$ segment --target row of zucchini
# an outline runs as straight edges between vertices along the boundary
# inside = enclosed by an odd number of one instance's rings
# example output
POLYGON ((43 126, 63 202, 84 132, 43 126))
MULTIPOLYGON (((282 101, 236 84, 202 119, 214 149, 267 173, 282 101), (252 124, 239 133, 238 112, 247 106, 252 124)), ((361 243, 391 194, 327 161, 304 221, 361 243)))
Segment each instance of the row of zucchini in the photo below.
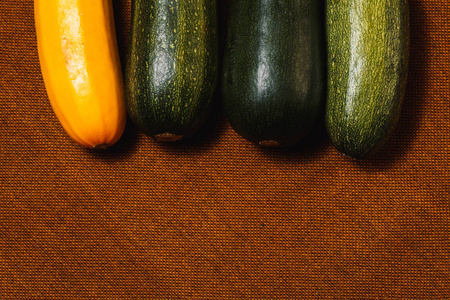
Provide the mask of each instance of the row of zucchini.
POLYGON ((115 143, 123 133, 127 114, 142 131, 160 141, 174 141, 194 134, 204 123, 210 112, 217 83, 221 82, 223 108, 232 127, 242 136, 263 146, 288 146, 297 143, 309 133, 323 114, 331 141, 340 152, 353 157, 364 157, 376 151, 389 138, 398 120, 405 91, 409 51, 409 16, 407 0, 382 0, 378 1, 356 0, 249 0, 231 1, 228 31, 223 60, 219 59, 216 4, 214 0, 132 0, 130 36, 124 81, 122 75, 115 33, 112 1, 66 0, 35 0, 35 19, 41 70, 52 107, 62 125, 73 140, 85 147, 105 148, 115 143))

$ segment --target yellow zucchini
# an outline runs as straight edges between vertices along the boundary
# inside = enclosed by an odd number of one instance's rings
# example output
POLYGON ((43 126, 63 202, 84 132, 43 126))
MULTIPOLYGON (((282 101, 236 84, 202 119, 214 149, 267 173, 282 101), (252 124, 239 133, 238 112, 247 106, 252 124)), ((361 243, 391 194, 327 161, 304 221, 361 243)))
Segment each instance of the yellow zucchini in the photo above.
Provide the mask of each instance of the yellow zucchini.
POLYGON ((35 0, 34 4, 36 32, 41 70, 48 96, 53 110, 64 129, 73 140, 82 146, 90 148, 105 148, 115 143, 123 133, 126 121, 126 114, 123 81, 115 31, 112 0, 35 0))

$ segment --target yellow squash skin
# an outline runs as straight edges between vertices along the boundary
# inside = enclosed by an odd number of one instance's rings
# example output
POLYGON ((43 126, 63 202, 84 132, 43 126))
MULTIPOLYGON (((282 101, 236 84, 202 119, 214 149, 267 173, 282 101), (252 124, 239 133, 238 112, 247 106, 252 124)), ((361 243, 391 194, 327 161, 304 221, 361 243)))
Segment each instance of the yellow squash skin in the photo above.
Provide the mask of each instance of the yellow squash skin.
POLYGON ((53 110, 64 129, 73 140, 82 146, 90 148, 105 148, 115 143, 122 135, 126 121, 126 113, 122 75, 115 31, 112 0, 34 0, 34 6, 36 33, 41 70, 48 96, 53 110))

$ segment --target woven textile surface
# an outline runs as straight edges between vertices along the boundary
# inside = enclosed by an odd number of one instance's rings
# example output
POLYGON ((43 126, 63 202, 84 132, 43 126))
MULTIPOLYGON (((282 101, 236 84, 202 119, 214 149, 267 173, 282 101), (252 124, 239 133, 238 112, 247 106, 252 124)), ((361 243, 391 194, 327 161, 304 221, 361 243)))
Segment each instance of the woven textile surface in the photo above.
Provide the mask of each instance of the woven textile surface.
MULTIPOLYGON (((275 299, 353 298, 362 299, 450 299, 450 180, 449 176, 450 106, 450 2, 443 0, 410 0, 411 28, 411 55, 407 91, 400 121, 392 138, 375 156, 364 160, 353 160, 339 154, 330 144, 322 124, 301 144, 290 149, 264 150, 243 139, 232 130, 219 105, 203 130, 193 138, 177 144, 161 144, 142 134, 129 122, 121 141, 106 151, 95 151, 79 147, 68 138, 51 110, 39 68, 33 16, 33 2, 29 0, 0 0, 0 299, 126 299, 130 298, 275 299)), ((126 52, 129 24, 130 1, 114 0, 118 40, 122 60, 126 52)), ((226 20, 226 2, 219 1, 222 45, 226 20)))

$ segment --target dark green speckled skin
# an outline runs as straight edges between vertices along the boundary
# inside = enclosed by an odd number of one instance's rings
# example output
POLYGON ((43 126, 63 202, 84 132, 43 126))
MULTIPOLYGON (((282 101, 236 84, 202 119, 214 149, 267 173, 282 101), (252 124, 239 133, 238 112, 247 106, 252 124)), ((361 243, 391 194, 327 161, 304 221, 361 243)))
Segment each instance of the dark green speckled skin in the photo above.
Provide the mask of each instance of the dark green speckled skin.
POLYGON ((333 144, 340 152, 355 158, 363 158, 376 152, 387 140, 392 133, 398 121, 405 92, 409 54, 409 17, 407 0, 326 0, 326 24, 328 51, 328 98, 326 108, 326 126, 333 144))
POLYGON ((257 143, 268 141, 267 146, 288 146, 298 142, 311 131, 319 117, 325 102, 325 36, 323 22, 323 4, 316 0, 240 0, 231 2, 229 25, 224 59, 222 88, 225 113, 232 127, 242 136, 257 143))
POLYGON ((216 0, 132 0, 132 10, 129 48, 126 67, 125 86, 126 100, 128 112, 134 123, 146 134, 152 136, 163 134, 168 134, 186 137, 191 135, 199 129, 206 119, 210 110, 214 91, 218 77, 218 50, 216 4, 216 0))

